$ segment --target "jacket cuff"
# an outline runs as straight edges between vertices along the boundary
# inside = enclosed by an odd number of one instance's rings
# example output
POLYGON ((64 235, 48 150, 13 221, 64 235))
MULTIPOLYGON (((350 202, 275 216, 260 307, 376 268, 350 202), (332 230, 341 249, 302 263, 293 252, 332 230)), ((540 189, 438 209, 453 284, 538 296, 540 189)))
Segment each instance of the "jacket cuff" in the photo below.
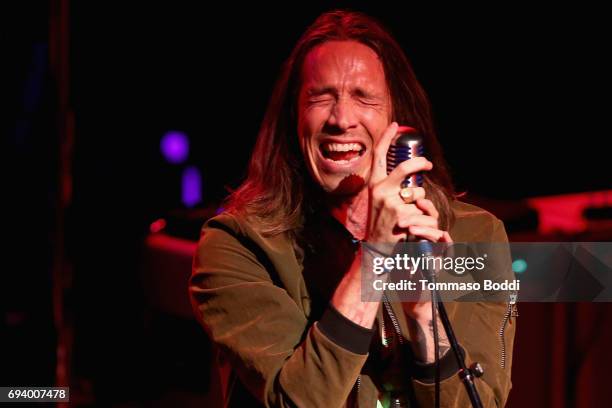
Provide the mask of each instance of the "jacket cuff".
MULTIPOLYGON (((440 382, 451 377, 459 371, 459 367, 456 359, 453 350, 449 349, 443 357, 439 359, 440 371, 440 382)), ((413 375, 414 379, 426 384, 433 384, 435 381, 435 362, 426 364, 414 360, 413 375)), ((464 355, 464 350, 460 347, 461 354, 464 355)))
POLYGON ((368 329, 359 325, 347 318, 339 312, 330 304, 317 324, 317 326, 322 333, 333 342, 353 353, 364 355, 368 353, 371 341, 374 333, 374 329, 368 329))

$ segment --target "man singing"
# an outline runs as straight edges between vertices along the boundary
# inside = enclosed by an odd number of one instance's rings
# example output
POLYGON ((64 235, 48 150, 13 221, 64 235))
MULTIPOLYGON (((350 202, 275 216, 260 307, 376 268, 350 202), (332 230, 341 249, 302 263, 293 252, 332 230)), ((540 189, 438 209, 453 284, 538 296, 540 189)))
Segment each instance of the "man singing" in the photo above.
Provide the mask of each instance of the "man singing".
MULTIPOLYGON (((223 406, 320 407, 434 406, 434 324, 439 328, 440 406, 463 407, 470 405, 445 333, 439 321, 433 321, 430 302, 361 301, 362 252, 366 245, 424 239, 434 242, 508 242, 502 222, 488 212, 457 200, 434 130, 429 102, 400 46, 378 22, 360 13, 336 11, 321 15, 301 37, 282 70, 263 121, 244 183, 229 196, 224 212, 204 224, 189 289, 196 314, 215 346, 216 384, 223 406), (426 156, 409 159, 387 174, 386 152, 398 131, 398 124, 414 127, 423 134, 426 156), (401 187, 402 179, 419 171, 424 175, 423 187, 401 187)), ((507 318, 507 303, 447 303, 448 312, 467 364, 478 361, 486 372, 475 383, 484 407, 503 407, 509 394, 514 321, 507 318)))

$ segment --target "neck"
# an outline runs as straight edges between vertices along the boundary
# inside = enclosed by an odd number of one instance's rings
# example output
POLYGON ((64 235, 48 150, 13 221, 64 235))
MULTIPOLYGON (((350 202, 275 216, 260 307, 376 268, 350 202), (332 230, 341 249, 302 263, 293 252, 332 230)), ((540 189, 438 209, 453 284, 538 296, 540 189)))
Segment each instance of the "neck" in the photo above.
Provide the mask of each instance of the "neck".
POLYGON ((327 204, 331 214, 335 218, 344 225, 347 230, 357 239, 362 240, 366 238, 369 201, 369 192, 367 188, 363 188, 360 192, 353 196, 340 197, 340 198, 333 197, 327 200, 327 204))

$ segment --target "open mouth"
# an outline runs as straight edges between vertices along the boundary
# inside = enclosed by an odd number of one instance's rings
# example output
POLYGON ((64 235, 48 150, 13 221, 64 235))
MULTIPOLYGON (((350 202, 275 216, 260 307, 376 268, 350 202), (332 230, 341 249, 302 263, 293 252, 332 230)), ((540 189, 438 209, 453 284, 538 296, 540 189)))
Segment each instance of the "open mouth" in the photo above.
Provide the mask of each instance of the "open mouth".
POLYGON ((356 160, 365 153, 365 146, 360 143, 347 143, 325 142, 320 145, 321 152, 324 158, 340 164, 344 163, 348 163, 356 160))

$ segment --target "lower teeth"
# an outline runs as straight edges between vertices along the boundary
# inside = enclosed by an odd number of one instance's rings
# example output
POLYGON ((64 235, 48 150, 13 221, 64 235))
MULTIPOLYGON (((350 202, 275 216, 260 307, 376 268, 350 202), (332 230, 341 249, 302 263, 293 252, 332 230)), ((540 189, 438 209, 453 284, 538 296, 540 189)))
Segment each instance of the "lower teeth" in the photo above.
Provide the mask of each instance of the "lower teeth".
POLYGON ((330 160, 334 162, 334 163, 345 164, 356 160, 361 156, 357 155, 359 156, 355 156, 355 157, 348 160, 340 159, 342 160, 337 160, 329 159, 329 158, 326 160, 330 160))

